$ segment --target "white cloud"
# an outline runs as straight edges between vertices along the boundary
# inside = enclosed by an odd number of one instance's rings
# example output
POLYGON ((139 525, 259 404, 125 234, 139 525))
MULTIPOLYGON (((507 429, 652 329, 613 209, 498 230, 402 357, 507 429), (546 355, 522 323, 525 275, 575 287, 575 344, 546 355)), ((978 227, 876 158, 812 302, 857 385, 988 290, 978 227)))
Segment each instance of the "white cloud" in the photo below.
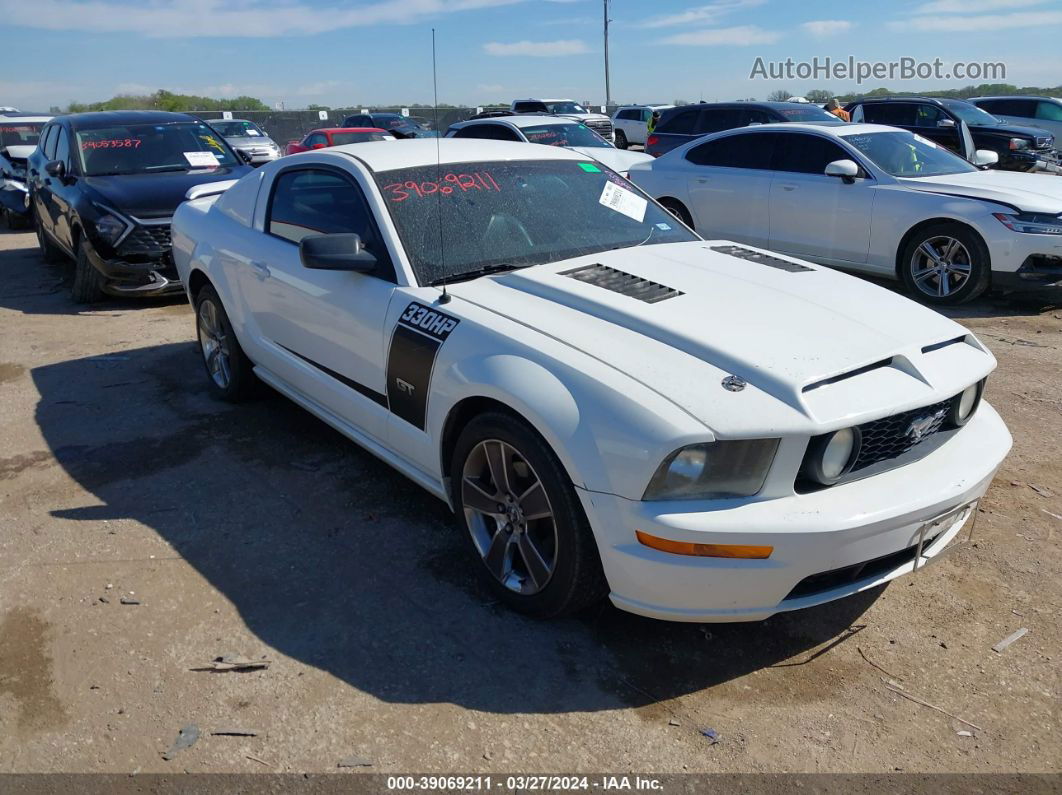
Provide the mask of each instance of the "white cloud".
POLYGON ((853 26, 852 22, 845 20, 816 20, 802 23, 800 27, 806 32, 818 38, 824 38, 845 33, 851 30, 853 26))
POLYGON ((766 44, 772 44, 778 41, 783 35, 779 32, 765 30, 756 26, 749 25, 726 28, 709 29, 674 35, 658 40, 658 44, 698 46, 748 46, 766 44))
POLYGON ((1002 14, 939 16, 919 16, 909 20, 889 22, 889 28, 896 31, 910 30, 922 32, 960 33, 994 31, 1021 28, 1038 28, 1062 25, 1062 11, 1034 11, 1002 14))
POLYGON ((691 24, 714 24, 722 17, 735 11, 758 6, 765 4, 768 0, 715 0, 715 2, 690 8, 676 13, 649 18, 640 23, 640 27, 651 28, 670 27, 691 24))
POLYGON ((446 14, 516 4, 524 0, 379 0, 354 7, 344 5, 322 8, 301 0, 33 0, 0 0, 0 17, 5 25, 54 30, 74 30, 85 33, 132 33, 152 37, 276 37, 315 34, 343 28, 390 24, 409 24, 446 14))
POLYGON ((960 13, 967 14, 1026 7, 1043 4, 1046 0, 935 0, 916 8, 914 14, 960 13))
POLYGON ((549 57, 575 55, 591 52, 584 41, 577 39, 569 40, 541 41, 538 42, 526 40, 508 43, 496 42, 484 43, 483 50, 488 54, 494 56, 526 56, 549 57))

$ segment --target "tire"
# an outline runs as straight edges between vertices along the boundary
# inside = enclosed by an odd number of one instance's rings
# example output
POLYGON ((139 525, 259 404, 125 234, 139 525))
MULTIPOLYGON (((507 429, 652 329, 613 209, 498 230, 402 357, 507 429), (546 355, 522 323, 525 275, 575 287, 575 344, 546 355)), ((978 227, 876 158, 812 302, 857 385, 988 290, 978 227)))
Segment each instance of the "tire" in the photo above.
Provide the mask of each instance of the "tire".
POLYGON ((660 204, 672 214, 692 230, 694 229, 693 219, 687 208, 682 203, 674 199, 666 198, 660 200, 660 204))
POLYGON ((460 434, 450 464, 453 503, 475 567, 496 596, 515 610, 541 619, 576 613, 603 598, 608 591, 593 533, 567 475, 551 449, 527 424, 510 414, 492 410, 473 419, 460 434), (493 473, 500 470, 506 472, 496 482, 493 473))
POLYGON ((253 372, 253 364, 243 351, 239 343, 219 297, 214 288, 208 285, 203 287, 195 297, 195 310, 197 337, 209 383, 214 394, 223 400, 234 403, 241 402, 254 395, 257 380, 253 372))
POLYGON ((982 239, 972 230, 961 224, 944 222, 925 227, 909 239, 902 252, 898 266, 900 277, 909 292, 916 300, 935 305, 956 305, 972 300, 983 294, 990 284, 991 268, 990 255, 982 239))
POLYGON ((35 220, 35 230, 38 244, 42 257, 46 263, 55 264, 62 262, 66 259, 65 254, 52 243, 43 230, 39 222, 35 220))
POLYGON ((622 130, 616 130, 614 134, 615 146, 619 149, 625 150, 628 148, 629 144, 625 134, 622 130))
POLYGON ((95 303, 103 299, 105 295, 103 289, 105 278, 103 274, 95 268, 89 259, 85 243, 80 243, 78 247, 71 294, 74 301, 79 304, 88 304, 95 303))

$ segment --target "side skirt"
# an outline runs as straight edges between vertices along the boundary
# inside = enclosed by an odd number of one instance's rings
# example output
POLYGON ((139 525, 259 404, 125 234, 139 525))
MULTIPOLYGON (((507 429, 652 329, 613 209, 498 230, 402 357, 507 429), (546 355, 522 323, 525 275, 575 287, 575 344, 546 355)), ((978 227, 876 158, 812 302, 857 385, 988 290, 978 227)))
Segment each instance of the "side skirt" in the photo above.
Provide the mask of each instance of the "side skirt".
POLYGON ((409 462, 395 454, 317 402, 297 391, 259 364, 254 369, 256 376, 289 399, 320 419, 351 440, 410 479, 433 495, 450 505, 449 494, 442 483, 409 462))

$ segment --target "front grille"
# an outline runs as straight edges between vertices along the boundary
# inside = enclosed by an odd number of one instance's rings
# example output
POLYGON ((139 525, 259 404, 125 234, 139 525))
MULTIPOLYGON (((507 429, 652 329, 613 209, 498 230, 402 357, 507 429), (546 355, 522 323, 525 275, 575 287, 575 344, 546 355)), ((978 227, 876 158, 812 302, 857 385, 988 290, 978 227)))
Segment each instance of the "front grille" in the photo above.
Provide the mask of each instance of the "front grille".
POLYGON ((1053 136, 1038 136, 1035 140, 1035 145, 1037 149, 1047 148, 1051 146, 1054 141, 1053 136))
POLYGON ((613 132, 613 126, 611 122, 607 120, 592 120, 585 122, 585 125, 607 139, 611 139, 613 132))
POLYGON ((119 246, 118 255, 124 257, 143 257, 158 258, 169 252, 171 246, 170 225, 168 223, 142 226, 136 226, 119 246))
POLYGON ((684 294, 680 291, 616 269, 599 264, 595 264, 561 272, 562 275, 649 303, 655 303, 684 294))
POLYGON ((946 418, 950 401, 945 401, 927 407, 908 411, 858 426, 861 433, 861 443, 860 452, 851 472, 856 472, 871 465, 899 457, 938 432, 941 428, 946 418), (920 419, 929 419, 929 425, 920 429, 916 434, 911 425, 920 419))

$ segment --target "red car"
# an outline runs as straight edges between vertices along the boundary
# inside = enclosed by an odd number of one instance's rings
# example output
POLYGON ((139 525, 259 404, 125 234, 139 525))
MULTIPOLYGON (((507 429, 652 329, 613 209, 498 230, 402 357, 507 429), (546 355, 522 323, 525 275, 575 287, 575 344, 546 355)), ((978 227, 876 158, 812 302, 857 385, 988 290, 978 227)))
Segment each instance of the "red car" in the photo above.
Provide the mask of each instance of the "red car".
POLYGON ((394 136, 385 130, 378 128, 359 127, 361 128, 326 128, 314 130, 307 134, 302 141, 291 141, 287 144, 286 151, 288 155, 306 151, 320 149, 333 146, 363 142, 387 140, 395 140, 394 136))

